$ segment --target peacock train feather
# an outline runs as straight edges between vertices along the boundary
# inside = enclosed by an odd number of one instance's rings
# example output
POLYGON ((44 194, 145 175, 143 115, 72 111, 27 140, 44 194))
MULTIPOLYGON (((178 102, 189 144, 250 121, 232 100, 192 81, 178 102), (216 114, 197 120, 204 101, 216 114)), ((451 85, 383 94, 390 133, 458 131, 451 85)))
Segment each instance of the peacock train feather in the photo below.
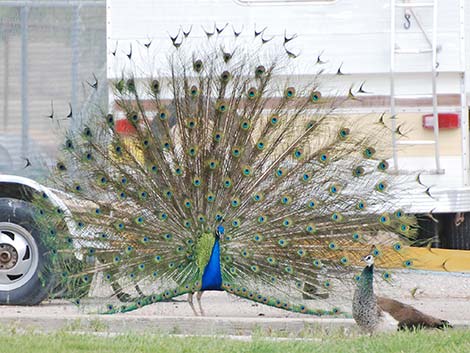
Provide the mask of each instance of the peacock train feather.
MULTIPOLYGON (((164 62, 146 61, 151 70, 145 71, 128 55, 120 78, 111 82, 114 98, 112 114, 99 111, 84 122, 80 130, 68 133, 50 179, 52 186, 70 196, 74 205, 71 212, 49 207, 46 198, 38 199, 38 220, 52 258, 47 268, 79 303, 86 303, 85 296, 92 280, 101 279, 113 288, 100 312, 124 312, 187 293, 203 290, 221 290, 261 303, 297 312, 319 315, 341 313, 350 305, 346 300, 359 277, 361 256, 375 244, 376 265, 393 263, 407 268, 413 263, 402 254, 403 245, 414 238, 416 220, 397 208, 396 190, 404 185, 401 177, 388 172, 387 158, 391 131, 380 121, 340 116, 335 113, 344 101, 355 98, 351 93, 321 88, 329 76, 321 68, 305 82, 296 78, 293 68, 296 58, 274 40, 268 43, 255 36, 248 45, 237 32, 231 35, 224 32, 192 39, 186 35, 175 41, 164 62)), ((391 275, 387 270, 382 277, 388 281, 391 275)))

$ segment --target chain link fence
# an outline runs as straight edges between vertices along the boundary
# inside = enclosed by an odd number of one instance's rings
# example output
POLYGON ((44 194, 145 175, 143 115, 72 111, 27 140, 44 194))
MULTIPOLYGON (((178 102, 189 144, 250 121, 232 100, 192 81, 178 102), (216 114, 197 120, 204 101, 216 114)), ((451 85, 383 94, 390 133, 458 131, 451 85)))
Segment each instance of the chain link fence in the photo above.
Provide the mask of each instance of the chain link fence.
POLYGON ((40 180, 46 173, 46 167, 55 157, 60 148, 63 133, 78 126, 82 116, 89 110, 106 104, 107 97, 106 82, 106 4, 104 0, 86 1, 54 0, 56 1, 0 1, 0 173, 31 177, 40 180))

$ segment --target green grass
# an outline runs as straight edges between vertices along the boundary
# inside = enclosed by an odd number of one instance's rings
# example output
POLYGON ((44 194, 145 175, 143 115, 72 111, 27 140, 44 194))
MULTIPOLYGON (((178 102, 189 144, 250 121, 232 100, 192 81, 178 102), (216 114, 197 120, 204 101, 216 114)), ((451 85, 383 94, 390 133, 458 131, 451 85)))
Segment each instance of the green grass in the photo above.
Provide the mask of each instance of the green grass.
POLYGON ((373 353, 402 352, 407 353, 470 352, 470 331, 456 330, 442 331, 403 332, 373 336, 339 337, 324 335, 310 339, 291 341, 274 341, 265 337, 256 337, 250 342, 245 342, 221 338, 195 337, 174 337, 166 335, 144 335, 133 334, 108 337, 73 334, 64 332, 49 334, 17 333, 13 332, 0 334, 0 352, 43 353, 65 352, 69 353, 82 352, 124 352, 128 353, 139 352, 156 352, 160 353, 187 352, 216 353, 246 352, 267 353, 295 353, 299 352, 318 353, 324 352, 333 353, 361 352, 373 353))

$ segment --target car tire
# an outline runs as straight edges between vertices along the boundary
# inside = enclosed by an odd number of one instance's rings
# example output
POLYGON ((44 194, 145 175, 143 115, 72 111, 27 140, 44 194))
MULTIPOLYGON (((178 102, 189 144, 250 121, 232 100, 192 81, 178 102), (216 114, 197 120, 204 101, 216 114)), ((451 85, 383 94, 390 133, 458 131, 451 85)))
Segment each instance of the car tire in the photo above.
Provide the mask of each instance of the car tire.
POLYGON ((34 219, 34 206, 30 203, 20 200, 9 198, 0 198, 0 305, 37 305, 47 297, 53 284, 52 276, 44 271, 49 261, 48 251, 40 239, 39 227, 34 219))

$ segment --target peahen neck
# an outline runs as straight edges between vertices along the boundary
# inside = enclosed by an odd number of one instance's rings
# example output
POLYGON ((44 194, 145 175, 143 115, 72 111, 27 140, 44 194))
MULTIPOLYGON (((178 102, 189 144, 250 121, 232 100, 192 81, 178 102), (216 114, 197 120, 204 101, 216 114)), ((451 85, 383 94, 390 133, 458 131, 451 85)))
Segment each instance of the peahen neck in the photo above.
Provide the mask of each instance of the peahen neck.
POLYGON ((222 283, 222 279, 220 259, 220 247, 219 240, 220 239, 216 238, 214 243, 209 261, 205 267, 202 277, 202 283, 201 290, 221 290, 222 283))
POLYGON ((358 285, 359 290, 363 293, 366 294, 373 294, 373 269, 374 265, 373 264, 369 266, 367 266, 362 270, 361 276, 358 285))

